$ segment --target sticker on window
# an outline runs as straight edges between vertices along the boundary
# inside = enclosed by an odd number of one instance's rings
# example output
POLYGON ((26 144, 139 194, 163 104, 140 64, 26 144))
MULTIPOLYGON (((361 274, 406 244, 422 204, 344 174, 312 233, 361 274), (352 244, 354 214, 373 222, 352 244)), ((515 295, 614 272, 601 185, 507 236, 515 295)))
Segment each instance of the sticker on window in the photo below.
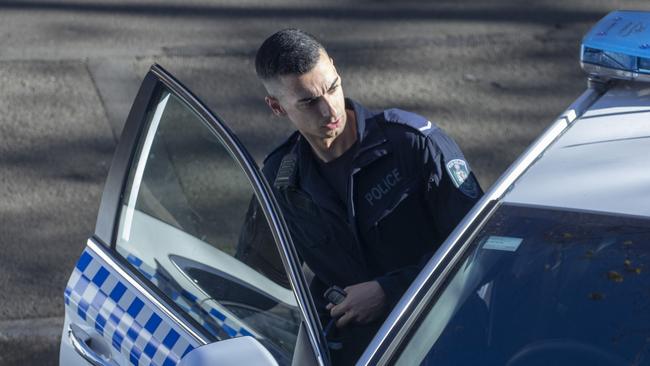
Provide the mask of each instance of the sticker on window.
POLYGON ((483 249, 497 250, 504 251, 509 251, 513 252, 516 251, 523 240, 522 238, 511 237, 497 236, 489 236, 483 245, 483 249))

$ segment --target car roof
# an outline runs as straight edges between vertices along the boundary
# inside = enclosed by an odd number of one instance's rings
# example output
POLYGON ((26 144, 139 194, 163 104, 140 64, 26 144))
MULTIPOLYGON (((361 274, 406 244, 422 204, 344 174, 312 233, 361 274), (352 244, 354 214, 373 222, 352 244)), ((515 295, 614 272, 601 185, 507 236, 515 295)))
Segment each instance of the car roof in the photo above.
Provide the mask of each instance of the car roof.
POLYGON ((615 213, 650 217, 650 83, 619 82, 594 103, 589 109, 568 128, 514 184, 511 190, 503 196, 503 202, 615 213))

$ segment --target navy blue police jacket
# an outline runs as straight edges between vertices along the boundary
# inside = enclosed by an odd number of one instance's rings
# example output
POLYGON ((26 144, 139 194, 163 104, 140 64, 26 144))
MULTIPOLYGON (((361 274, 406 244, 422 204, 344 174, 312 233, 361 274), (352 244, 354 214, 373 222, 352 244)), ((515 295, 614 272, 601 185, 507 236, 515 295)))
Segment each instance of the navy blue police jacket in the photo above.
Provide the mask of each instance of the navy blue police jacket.
POLYGON ((384 291, 389 309, 394 306, 421 268, 483 193, 457 144, 439 128, 422 116, 397 109, 372 112, 355 102, 346 98, 346 108, 353 108, 356 117, 358 146, 348 178, 347 202, 342 204, 340 198, 319 173, 317 158, 306 140, 297 132, 267 157, 262 170, 273 188, 290 230, 293 242, 301 258, 315 274, 311 287, 316 302, 321 306, 327 303, 318 295, 333 284, 342 287, 376 279, 384 291))

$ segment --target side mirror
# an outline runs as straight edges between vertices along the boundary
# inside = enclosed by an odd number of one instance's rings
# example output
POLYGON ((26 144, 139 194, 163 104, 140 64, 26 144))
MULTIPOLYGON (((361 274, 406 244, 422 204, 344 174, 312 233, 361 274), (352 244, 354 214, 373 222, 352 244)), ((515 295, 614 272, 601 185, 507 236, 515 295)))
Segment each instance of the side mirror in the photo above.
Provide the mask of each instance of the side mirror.
POLYGON ((212 343, 199 347, 191 351, 182 358, 178 366, 200 366, 218 364, 221 366, 236 366, 249 365, 272 366, 278 366, 276 361, 267 349, 262 346, 255 338, 248 336, 242 336, 212 343))

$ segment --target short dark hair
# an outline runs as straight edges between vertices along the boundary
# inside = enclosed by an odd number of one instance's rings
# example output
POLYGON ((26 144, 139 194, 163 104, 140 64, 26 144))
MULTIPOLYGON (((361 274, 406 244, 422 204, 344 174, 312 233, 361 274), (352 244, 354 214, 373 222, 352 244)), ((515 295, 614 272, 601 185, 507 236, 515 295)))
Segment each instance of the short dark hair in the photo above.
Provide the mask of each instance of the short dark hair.
POLYGON ((267 80, 279 76, 292 74, 297 75, 301 75, 309 71, 315 66, 319 59, 321 50, 325 52, 323 45, 313 36, 301 30, 293 28, 281 30, 267 38, 260 47, 257 52, 255 62, 256 72, 258 77, 263 80, 267 80))

